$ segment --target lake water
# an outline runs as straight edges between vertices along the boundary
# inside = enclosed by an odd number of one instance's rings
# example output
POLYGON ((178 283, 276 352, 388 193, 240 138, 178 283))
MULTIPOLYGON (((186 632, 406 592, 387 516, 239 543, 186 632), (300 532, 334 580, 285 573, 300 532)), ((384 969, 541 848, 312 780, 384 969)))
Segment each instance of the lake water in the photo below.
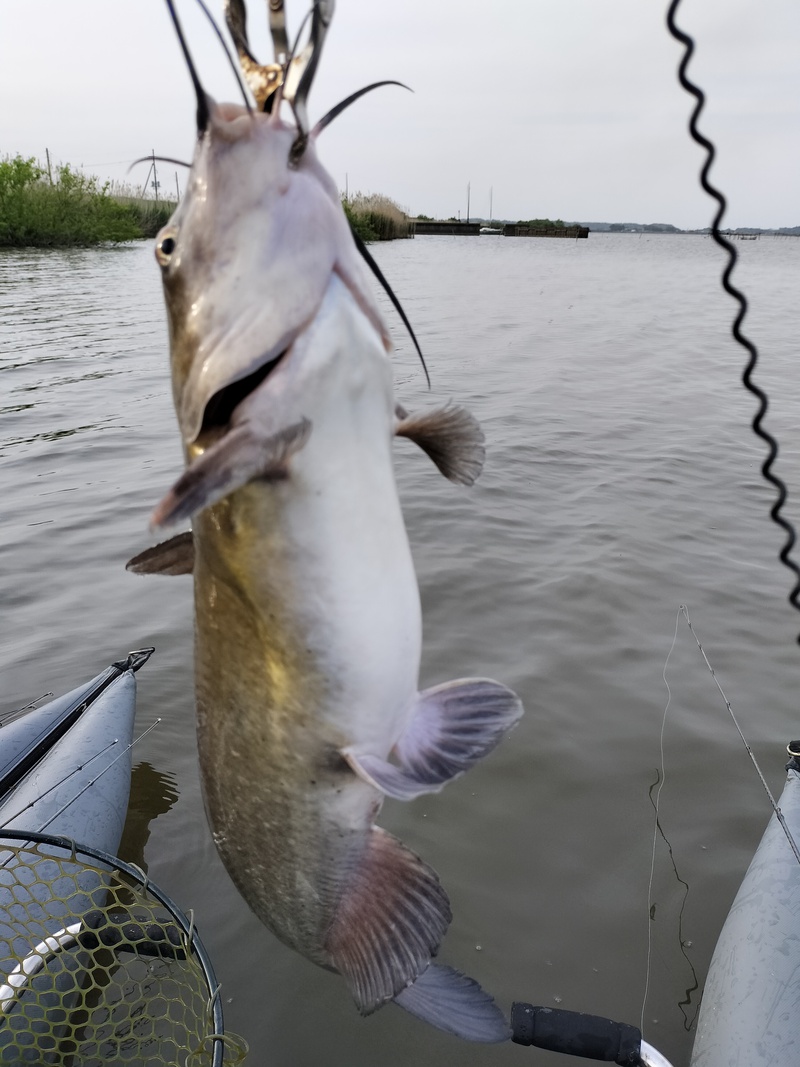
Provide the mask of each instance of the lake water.
MULTIPOLYGON (((422 594, 425 628, 422 684, 468 675, 492 675, 517 690, 527 709, 521 725, 490 758, 436 797, 385 806, 381 822, 436 867, 452 899, 454 919, 440 958, 473 974, 507 1009, 515 999, 591 1012, 639 1024, 650 956, 645 1036, 678 1064, 687 1062, 700 989, 720 926, 769 815, 768 804, 686 623, 680 618, 667 676, 672 694, 665 730, 661 821, 678 873, 660 836, 648 901, 653 832, 651 791, 660 763, 660 734, 667 694, 662 677, 681 603, 688 605, 693 624, 774 790, 782 788, 785 742, 798 734, 799 616, 784 602, 791 578, 775 559, 781 536, 766 516, 771 497, 757 470, 765 452, 747 427, 755 404, 737 381, 744 358, 726 334, 734 305, 718 288, 720 254, 706 237, 592 234, 587 241, 421 238, 373 249, 420 337, 434 383, 429 395, 409 344, 397 323, 397 397, 411 410, 452 397, 475 412, 487 433, 487 469, 473 490, 452 487, 408 441, 397 443, 398 476, 422 594)), ((149 244, 89 251, 0 253, 0 605, 0 697, 5 708, 74 686, 133 648, 153 643, 158 651, 139 676, 138 727, 163 720, 135 750, 133 796, 123 858, 145 858, 151 876, 195 917, 223 985, 227 1026, 249 1040, 253 1065, 511 1065, 532 1056, 517 1046, 475 1047, 434 1031, 392 1006, 362 1021, 341 982, 283 947, 250 915, 217 859, 203 813, 194 742, 191 581, 131 577, 123 563, 147 545, 149 512, 180 471, 182 460, 172 407, 159 276, 149 244)), ((774 400, 767 423, 781 438, 780 472, 800 500, 797 349, 800 241, 764 238, 744 244, 737 279, 753 300, 746 330, 763 350, 758 379, 774 400)), ((564 1063, 563 1058, 540 1052, 537 1064, 564 1063)))

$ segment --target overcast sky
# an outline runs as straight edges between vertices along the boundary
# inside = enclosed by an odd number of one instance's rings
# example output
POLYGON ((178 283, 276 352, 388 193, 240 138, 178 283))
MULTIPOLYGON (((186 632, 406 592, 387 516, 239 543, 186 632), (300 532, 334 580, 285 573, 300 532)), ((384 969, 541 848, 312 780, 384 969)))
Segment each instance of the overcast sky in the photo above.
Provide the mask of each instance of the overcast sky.
MULTIPOLYGON (((665 30, 663 0, 339 0, 310 104, 311 119, 371 80, 397 78, 414 89, 383 88, 358 103, 325 131, 319 151, 341 189, 385 193, 413 213, 466 216, 468 181, 471 186, 471 215, 488 215, 491 188, 495 218, 559 217, 567 220, 667 222, 686 228, 708 225, 712 209, 695 182, 702 155, 684 131, 692 100, 678 87, 674 73, 682 51, 665 30)), ((0 154, 50 155, 106 178, 125 180, 126 163, 150 151, 189 159, 192 153, 194 104, 191 85, 162 0, 0 0, 0 154)), ((730 197, 727 224, 765 227, 800 225, 800 0, 684 0, 678 20, 698 41, 690 72, 710 95, 702 128, 718 142, 719 157, 712 176, 730 197)), ((178 2, 204 86, 217 99, 238 98, 221 49, 191 0, 178 2)), ((249 0, 251 34, 260 57, 270 60, 264 0, 249 0)), ((304 0, 286 0, 290 24, 296 28, 304 10, 304 0)), ((164 186, 175 187, 175 167, 159 174, 164 186)), ((148 169, 142 166, 126 180, 142 183, 148 169)), ((208 0, 220 12, 223 0, 208 0)))

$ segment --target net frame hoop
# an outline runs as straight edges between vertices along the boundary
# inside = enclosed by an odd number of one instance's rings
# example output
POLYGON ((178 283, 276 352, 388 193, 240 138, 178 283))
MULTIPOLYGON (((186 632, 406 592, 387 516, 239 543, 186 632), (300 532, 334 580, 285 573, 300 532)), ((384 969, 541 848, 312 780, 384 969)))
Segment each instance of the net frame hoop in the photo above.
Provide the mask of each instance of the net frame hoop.
POLYGON ((219 984, 210 957, 197 932, 193 917, 189 919, 179 906, 138 868, 105 851, 79 843, 70 838, 29 830, 23 830, 0 827, 0 851, 4 842, 34 843, 48 845, 71 852, 75 862, 80 862, 80 856, 84 855, 123 873, 162 904, 176 921, 198 961, 210 994, 209 1006, 215 1032, 206 1035, 205 1042, 213 1041, 212 1057, 210 1067, 222 1067, 225 1047, 225 1037, 222 1002, 219 984))

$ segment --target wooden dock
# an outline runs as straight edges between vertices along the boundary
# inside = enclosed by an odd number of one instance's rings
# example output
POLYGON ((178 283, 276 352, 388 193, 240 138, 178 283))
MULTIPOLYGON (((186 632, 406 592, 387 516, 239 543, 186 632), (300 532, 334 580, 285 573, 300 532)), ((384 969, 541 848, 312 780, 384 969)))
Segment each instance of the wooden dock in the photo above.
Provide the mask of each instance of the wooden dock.
MULTIPOLYGON (((410 235, 449 235, 476 236, 480 234, 481 227, 485 223, 448 220, 419 220, 409 219, 410 235)), ((552 227, 528 227, 515 224, 507 224, 502 229, 503 236, 511 237, 588 238, 589 228, 576 226, 552 227)))
POLYGON ((587 239, 590 231, 588 227, 573 226, 553 227, 527 227, 514 224, 504 225, 503 232, 504 236, 517 237, 537 237, 587 239))
POLYGON ((479 235, 480 223, 465 222, 450 220, 443 221, 423 220, 409 220, 413 226, 415 235, 479 235))

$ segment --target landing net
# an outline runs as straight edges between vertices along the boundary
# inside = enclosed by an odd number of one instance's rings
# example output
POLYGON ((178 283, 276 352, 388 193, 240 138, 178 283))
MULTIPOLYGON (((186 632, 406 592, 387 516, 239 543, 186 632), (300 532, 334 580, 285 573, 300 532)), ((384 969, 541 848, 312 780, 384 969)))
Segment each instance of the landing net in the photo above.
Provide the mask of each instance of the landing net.
POLYGON ((34 1064, 64 1067, 103 1067, 110 1063, 154 1067, 211 1067, 243 1062, 247 1047, 240 1039, 225 1034, 219 990, 213 969, 192 921, 138 869, 102 852, 49 835, 3 829, 0 833, 0 1064, 34 1064))

